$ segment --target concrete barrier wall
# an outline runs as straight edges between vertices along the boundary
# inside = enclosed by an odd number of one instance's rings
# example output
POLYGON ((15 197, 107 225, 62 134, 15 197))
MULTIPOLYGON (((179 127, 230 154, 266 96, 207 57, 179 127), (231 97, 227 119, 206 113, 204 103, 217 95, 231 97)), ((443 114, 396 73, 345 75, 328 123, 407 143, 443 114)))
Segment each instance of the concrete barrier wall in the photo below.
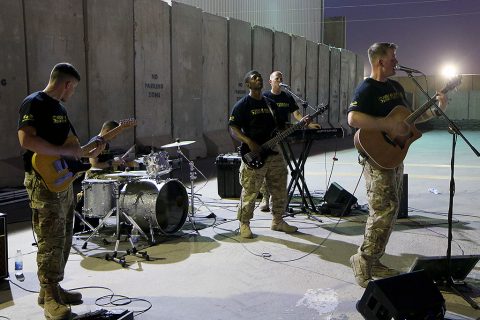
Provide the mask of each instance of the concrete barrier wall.
POLYGON ((341 49, 341 60, 340 101, 339 120, 346 133, 353 134, 353 129, 348 125, 347 116, 347 111, 352 97, 352 93, 355 89, 356 73, 356 58, 354 53, 345 49, 341 49))
POLYGON ((28 71, 28 82, 29 92, 43 90, 47 83, 49 74, 52 68, 56 63, 65 61, 73 63, 81 74, 82 80, 77 87, 75 95, 68 101, 67 106, 69 117, 74 125, 81 142, 87 142, 89 135, 88 119, 87 80, 85 59, 83 7, 81 2, 73 0, 61 1, 48 0, 44 1, 24 0, 25 19, 26 51, 28 71), (46 23, 45 17, 49 17, 48 21, 55 21, 55 23, 46 23))
POLYGON ((33 0, 5 0, 0 15, 0 43, 3 50, 0 79, 0 104, 6 115, 1 119, 2 127, 9 134, 0 136, 0 187, 8 185, 20 185, 24 176, 16 131, 19 104, 27 94, 45 88, 50 70, 56 62, 71 61, 80 71, 82 79, 73 98, 65 105, 83 143, 98 132, 104 121, 136 117, 138 125, 135 129, 129 129, 112 141, 112 148, 126 149, 135 143, 139 152, 150 146, 156 149, 178 138, 197 142, 185 148, 191 159, 233 151, 234 145, 227 132, 228 116, 234 103, 248 92, 243 83, 243 75, 255 66, 265 76, 265 89, 268 89, 268 76, 274 70, 283 71, 285 83, 290 84, 294 92, 313 105, 323 102, 334 101, 335 110, 329 110, 338 125, 339 109, 340 55, 332 59, 329 47, 308 41, 303 38, 257 26, 253 27, 248 22, 211 15, 191 6, 154 0, 90 0, 84 1, 68 0, 57 2, 46 0, 40 4, 33 0), (48 15, 54 17, 48 24, 41 18, 48 15), (331 86, 332 76, 336 85, 331 86), (333 89, 336 95, 331 99, 333 89))
MULTIPOLYGON (((90 125, 90 135, 98 134, 103 123, 108 120, 120 120, 134 117, 134 61, 133 22, 133 0, 91 0, 86 2, 86 13, 89 18, 85 19, 87 33, 86 37, 87 63, 88 117, 88 121, 90 125)), ((134 144, 134 130, 128 129, 115 138, 111 143, 112 148, 129 147, 134 144)))
POLYGON ((291 38, 291 76, 290 85, 292 92, 302 99, 305 99, 306 59, 306 39, 303 37, 292 35, 291 38))
POLYGON ((228 43, 228 23, 226 18, 207 13, 203 13, 203 47, 202 96, 203 122, 203 133, 208 155, 224 153, 233 150, 231 140, 227 132, 227 120, 229 115, 228 78, 228 47, 224 44, 228 43))
MULTIPOLYGON (((318 62, 318 93, 317 97, 319 105, 325 106, 329 104, 330 94, 330 47, 319 43, 318 62)), ((318 118, 318 120, 322 127, 329 127, 329 109, 318 118)))
POLYGON ((331 48, 330 51, 330 79, 329 77, 330 89, 329 94, 330 96, 328 114, 329 123, 334 127, 341 127, 340 118, 340 92, 341 70, 341 54, 340 49, 335 48, 331 48))
POLYGON ((250 23, 244 21, 233 19, 228 19, 228 46, 229 50, 228 54, 229 72, 229 113, 231 113, 233 105, 248 92, 243 83, 244 76, 252 67, 252 45, 251 28, 250 23))
MULTIPOLYGON (((25 55, 24 23, 23 18, 21 0, 7 0, 2 3, 2 10, 0 10, 0 50, 1 54, 0 65, 0 107, 2 111, 2 115, 0 118, 0 126, 5 134, 1 134, 0 153, 2 159, 17 157, 21 154, 21 149, 19 145, 16 132, 18 119, 18 110, 21 102, 28 93, 27 76, 27 69, 25 55)), ((0 165, 1 177, 11 172, 11 166, 0 165)))
POLYGON ((183 140, 193 140, 197 142, 187 146, 189 156, 193 159, 206 156, 206 148, 203 136, 202 87, 201 82, 203 69, 202 64, 202 48, 203 44, 202 37, 202 11, 194 7, 174 2, 172 5, 172 12, 171 16, 172 26, 172 87, 174 88, 172 92, 172 107, 173 133, 174 137, 183 140))
POLYGON ((252 29, 252 69, 259 71, 263 78, 264 82, 264 89, 267 90, 269 89, 269 82, 268 84, 269 75, 271 74, 273 65, 273 31, 269 29, 258 26, 254 26, 252 29))
POLYGON ((290 84, 291 74, 290 75, 291 57, 291 42, 290 35, 285 33, 276 31, 274 34, 273 64, 273 70, 281 71, 283 75, 283 80, 285 84, 290 84))
POLYGON ((166 2, 154 0, 135 0, 134 5, 135 20, 134 33, 135 63, 135 116, 137 123, 135 134, 137 150, 148 149, 144 147, 158 148, 173 141, 172 134, 171 64, 170 19, 170 7, 166 2))
MULTIPOLYGON (((318 52, 318 48, 319 44, 307 40, 306 45, 306 78, 305 99, 309 105, 314 107, 317 106, 318 89, 318 74, 319 70, 318 65, 319 65, 318 52)), ((314 111, 310 109, 306 112, 310 114, 314 111)))

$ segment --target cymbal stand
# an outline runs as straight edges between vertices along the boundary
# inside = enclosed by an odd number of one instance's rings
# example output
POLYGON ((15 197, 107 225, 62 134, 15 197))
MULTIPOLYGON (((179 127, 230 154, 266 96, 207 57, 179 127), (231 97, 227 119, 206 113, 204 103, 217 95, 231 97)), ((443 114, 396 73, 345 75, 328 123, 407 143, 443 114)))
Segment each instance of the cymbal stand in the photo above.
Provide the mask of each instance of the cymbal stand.
MULTIPOLYGON (((87 226, 90 230, 90 231, 94 231, 95 229, 84 217, 81 213, 76 210, 74 211, 75 215, 75 219, 80 219, 83 224, 87 226)), ((79 234, 80 233, 84 233, 89 231, 82 231, 80 232, 75 233, 75 235, 79 234)))

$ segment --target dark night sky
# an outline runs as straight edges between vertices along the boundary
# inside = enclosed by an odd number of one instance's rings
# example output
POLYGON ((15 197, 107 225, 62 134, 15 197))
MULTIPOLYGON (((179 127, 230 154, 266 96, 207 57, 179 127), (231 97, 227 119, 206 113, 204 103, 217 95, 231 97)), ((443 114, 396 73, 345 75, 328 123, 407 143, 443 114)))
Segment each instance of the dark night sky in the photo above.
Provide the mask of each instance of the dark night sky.
MULTIPOLYGON (((397 50, 397 58, 400 64, 423 71, 427 75, 439 74, 441 67, 447 63, 456 64, 459 73, 466 74, 480 74, 480 0, 433 0, 427 1, 409 0, 325 0, 325 17, 334 16, 345 16, 347 21, 347 49, 363 56, 367 67, 369 66, 366 51, 373 42, 393 42, 400 46, 397 50)), ((368 67, 366 73, 370 72, 368 67)))

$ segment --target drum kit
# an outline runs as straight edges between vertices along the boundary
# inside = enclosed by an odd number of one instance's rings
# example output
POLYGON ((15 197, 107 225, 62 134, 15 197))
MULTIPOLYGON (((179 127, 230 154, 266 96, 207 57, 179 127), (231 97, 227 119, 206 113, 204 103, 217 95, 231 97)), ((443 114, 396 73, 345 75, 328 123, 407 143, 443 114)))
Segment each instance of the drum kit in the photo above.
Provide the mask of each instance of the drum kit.
MULTIPOLYGON (((189 211, 189 203, 188 194, 183 183, 176 179, 165 178, 164 176, 172 171, 167 152, 163 151, 153 152, 135 161, 145 164, 146 170, 118 172, 104 175, 105 179, 85 179, 82 183, 82 189, 84 197, 84 204, 80 218, 92 231, 81 248, 86 249, 88 241, 98 233, 112 215, 116 215, 117 238, 113 256, 107 255, 107 260, 112 260, 124 265, 126 260, 116 258, 120 240, 120 229, 121 221, 130 223, 132 227, 132 234, 135 229, 148 242, 155 243, 155 234, 169 235, 176 232, 182 228, 187 218, 189 211), (87 218, 99 218, 99 224, 95 228, 84 219, 87 218)), ((163 146, 160 148, 178 148, 178 152, 190 162, 180 150, 180 147, 196 142, 194 141, 178 141, 163 146)), ((145 253, 138 252, 129 234, 128 238, 132 246, 132 253, 148 257, 145 253)), ((196 176, 191 174, 190 177, 193 191, 193 180, 196 176)), ((191 212, 193 215, 193 198, 191 212)), ((129 249, 126 254, 130 254, 129 249)))

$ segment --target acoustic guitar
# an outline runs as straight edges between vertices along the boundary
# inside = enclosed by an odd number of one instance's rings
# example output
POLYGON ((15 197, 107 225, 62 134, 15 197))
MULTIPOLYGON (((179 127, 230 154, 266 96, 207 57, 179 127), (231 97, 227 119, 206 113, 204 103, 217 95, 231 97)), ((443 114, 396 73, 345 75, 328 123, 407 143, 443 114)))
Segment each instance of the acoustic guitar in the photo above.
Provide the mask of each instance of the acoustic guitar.
MULTIPOLYGON (((422 133, 414 126, 415 120, 419 117, 434 104, 436 100, 436 95, 412 113, 406 106, 397 106, 385 117, 394 119, 397 123, 404 121, 410 128, 409 132, 403 136, 394 136, 390 133, 379 130, 371 129, 358 129, 354 136, 354 145, 361 154, 365 156, 370 165, 378 169, 392 169, 398 167, 403 161, 406 156, 409 147, 413 142, 421 137, 422 133)), ((451 79, 441 91, 444 94, 458 86, 461 82, 461 77, 460 75, 451 79)))
MULTIPOLYGON (((277 134, 271 139, 266 142, 260 146, 260 151, 256 152, 255 151, 251 151, 246 143, 242 143, 240 150, 240 152, 242 159, 246 164, 249 168, 256 169, 262 168, 264 164, 269 155, 275 154, 277 153, 271 149, 278 143, 287 137, 296 130, 305 125, 306 120, 301 120, 294 125, 287 129, 277 134)), ((321 107, 309 117, 312 118, 322 113, 328 109, 328 105, 321 107)))
MULTIPOLYGON (((82 173, 88 170, 91 166, 89 163, 87 164, 75 159, 61 156, 57 156, 45 155, 34 153, 32 157, 32 168, 39 174, 49 190, 53 192, 61 192, 66 190, 74 180, 78 178, 82 173)), ((112 139, 124 130, 136 125, 136 119, 127 119, 120 121, 118 126, 100 136, 106 141, 108 141, 112 139)), ((82 154, 85 156, 100 144, 96 141, 92 141, 82 147, 82 154)), ((68 146, 76 143, 76 136, 69 136, 63 146, 68 146)))

